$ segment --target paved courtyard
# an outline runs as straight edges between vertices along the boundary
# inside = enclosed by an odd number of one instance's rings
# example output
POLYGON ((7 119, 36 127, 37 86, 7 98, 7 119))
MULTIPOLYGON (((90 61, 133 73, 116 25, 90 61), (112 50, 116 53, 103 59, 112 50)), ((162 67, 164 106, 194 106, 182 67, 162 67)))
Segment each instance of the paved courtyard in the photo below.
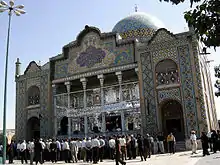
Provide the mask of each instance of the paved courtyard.
MULTIPOLYGON (((140 157, 139 157, 134 160, 130 160, 126 161, 128 165, 167 165, 201 165, 196 163, 203 160, 200 159, 208 159, 208 157, 203 158, 202 156, 202 152, 200 150, 197 155, 191 155, 191 151, 183 152, 177 153, 173 155, 167 154, 158 155, 154 155, 149 159, 146 160, 148 161, 140 161, 140 157)), ((100 162, 99 165, 115 165, 115 162, 111 160, 105 160, 104 162, 100 162)), ((88 163, 78 162, 80 163, 75 163, 77 165, 88 165, 92 163, 88 163)), ((63 165, 62 164, 68 165, 69 164, 67 163, 61 162, 59 162, 55 164, 63 165)), ((16 164, 21 164, 20 161, 15 161, 16 164)), ((53 164, 49 162, 48 162, 44 164, 53 164)), ((213 157, 213 155, 211 155, 210 158, 213 157)), ((209 164, 203 164, 206 165, 211 165, 209 164)), ((69 163, 70 164, 74 164, 73 163, 69 163)), ((215 155, 216 157, 217 155, 217 154, 215 155)), ((219 156, 220 156, 220 154, 218 154, 219 156)))
POLYGON ((218 154, 212 154, 209 156, 203 158, 198 161, 197 162, 195 165, 219 165, 220 163, 220 152, 216 153, 218 154))

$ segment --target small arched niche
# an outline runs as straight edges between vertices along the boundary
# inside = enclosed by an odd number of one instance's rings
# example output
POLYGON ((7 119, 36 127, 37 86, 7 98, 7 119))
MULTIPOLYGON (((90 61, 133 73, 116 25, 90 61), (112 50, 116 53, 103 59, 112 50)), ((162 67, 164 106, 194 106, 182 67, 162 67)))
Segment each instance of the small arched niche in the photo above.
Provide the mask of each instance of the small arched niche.
POLYGON ((162 85, 176 84, 179 83, 179 77, 177 64, 172 60, 170 59, 165 59, 167 60, 163 60, 159 62, 158 62, 155 68, 156 78, 156 82, 157 86, 162 85))
POLYGON ((41 104, 40 103, 40 89, 36 86, 31 86, 28 90, 28 103, 27 101, 28 106, 35 105, 41 104))

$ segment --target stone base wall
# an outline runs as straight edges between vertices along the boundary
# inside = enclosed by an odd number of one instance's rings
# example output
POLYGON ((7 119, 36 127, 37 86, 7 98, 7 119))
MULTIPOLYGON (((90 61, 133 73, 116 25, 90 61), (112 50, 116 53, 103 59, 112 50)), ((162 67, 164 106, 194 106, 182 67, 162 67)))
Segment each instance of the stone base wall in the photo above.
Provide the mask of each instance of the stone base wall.
MULTIPOLYGON (((185 141, 186 149, 188 151, 192 149, 191 140, 189 139, 185 141)), ((202 147, 201 140, 197 140, 197 149, 202 149, 202 147)))

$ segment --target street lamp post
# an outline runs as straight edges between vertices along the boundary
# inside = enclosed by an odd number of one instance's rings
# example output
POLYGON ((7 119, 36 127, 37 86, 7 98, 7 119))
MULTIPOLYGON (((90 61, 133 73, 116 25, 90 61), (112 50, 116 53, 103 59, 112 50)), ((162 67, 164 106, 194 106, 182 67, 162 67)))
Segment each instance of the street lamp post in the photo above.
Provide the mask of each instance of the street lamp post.
POLYGON ((19 5, 15 6, 14 1, 15 0, 10 0, 8 5, 5 1, 0 1, 0 13, 7 12, 8 12, 9 17, 8 24, 7 41, 6 53, 5 66, 5 73, 4 90, 4 97, 3 114, 3 162, 1 163, 5 164, 6 158, 6 145, 7 147, 6 140, 6 113, 7 95, 7 86, 8 68, 8 62, 9 46, 10 32, 11 22, 11 18, 13 13, 17 16, 19 16, 26 13, 24 12, 26 11, 22 10, 24 7, 23 5, 19 5))

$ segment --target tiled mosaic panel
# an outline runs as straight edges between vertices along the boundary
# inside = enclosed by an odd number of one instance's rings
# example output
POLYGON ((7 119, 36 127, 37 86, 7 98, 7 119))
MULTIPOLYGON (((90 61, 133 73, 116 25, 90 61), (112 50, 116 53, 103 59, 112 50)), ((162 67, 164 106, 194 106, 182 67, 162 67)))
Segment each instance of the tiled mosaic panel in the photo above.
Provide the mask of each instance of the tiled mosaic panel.
POLYGON ((160 29, 158 33, 157 31, 157 35, 156 35, 151 43, 158 43, 167 41, 175 39, 174 38, 174 37, 170 35, 172 34, 168 34, 170 33, 166 30, 162 29, 161 31, 160 29))
POLYGON ((26 120, 23 120, 26 118, 25 103, 25 92, 26 90, 25 81, 20 81, 16 83, 16 97, 17 101, 16 110, 16 138, 17 140, 21 140, 25 139, 25 137, 26 127, 25 127, 27 123, 26 124, 26 120))
POLYGON ((162 50, 152 52, 152 54, 154 66, 156 66, 158 63, 159 62, 165 59, 170 59, 177 63, 177 64, 179 63, 178 58, 177 48, 175 47, 170 47, 172 48, 160 49, 162 50))
POLYGON ((44 75, 42 75, 41 79, 40 92, 41 90, 40 101, 41 99, 40 106, 41 104, 40 114, 42 115, 42 119, 40 121, 40 133, 42 137, 44 136, 48 136, 50 134, 49 129, 50 131, 49 127, 50 125, 49 121, 51 121, 49 116, 50 114, 48 103, 49 99, 48 100, 49 94, 48 95, 49 90, 48 92, 49 82, 48 75, 46 74, 44 75))
POLYGON ((155 32, 156 31, 152 29, 148 29, 144 28, 146 29, 141 29, 131 30, 126 32, 120 33, 120 36, 124 39, 134 38, 141 37, 139 38, 147 37, 149 38, 153 36, 155 32))
POLYGON ((194 84, 191 66, 190 56, 188 44, 184 46, 178 47, 180 66, 182 88, 182 92, 184 103, 184 107, 186 115, 186 125, 188 130, 187 134, 189 134, 191 130, 195 130, 198 132, 197 110, 196 103, 194 87, 194 84))
POLYGON ((158 28, 155 25, 155 24, 149 16, 145 14, 135 13, 123 19, 116 24, 112 31, 115 32, 122 33, 127 32, 132 30, 145 29, 152 29, 156 30, 158 28))
POLYGON ((28 90, 31 86, 35 86, 40 87, 40 78, 38 77, 34 77, 36 78, 28 78, 26 84, 27 82, 27 87, 26 85, 27 89, 28 90))
MULTIPOLYGON (((89 53, 90 54, 87 59, 85 55, 83 59, 83 60, 80 61, 81 63, 77 62, 80 56, 80 52, 78 55, 77 58, 74 59, 69 61, 68 72, 68 74, 73 74, 81 72, 88 71, 89 69, 104 68, 102 67, 117 66, 119 65, 131 63, 133 60, 133 52, 131 48, 132 47, 125 48, 127 47, 122 47, 119 49, 114 50, 114 52, 110 52, 106 50, 104 49, 106 48, 102 48, 102 52, 105 52, 104 58, 103 56, 102 59, 98 58, 97 57, 95 52, 89 51, 89 53), (92 65, 91 63, 92 61, 92 65), (83 64, 85 65, 82 65, 83 64)), ((85 54, 85 52, 81 52, 81 53, 85 54)))
MULTIPOLYGON (((127 46, 123 46, 114 48, 113 46, 115 41, 111 41, 105 42, 99 41, 100 39, 95 36, 93 38, 92 34, 91 37, 85 37, 90 39, 87 43, 85 39, 82 43, 87 45, 82 45, 81 48, 80 52, 76 52, 73 50, 70 51, 69 58, 68 60, 58 61, 55 64, 55 79, 66 77, 66 76, 74 74, 81 72, 91 71, 91 69, 101 68, 115 66, 132 63, 134 58, 133 55, 133 49, 132 45, 127 46), (90 40, 94 40, 95 41, 90 41, 90 40)), ((86 35, 89 36, 90 34, 86 35)))
POLYGON ((54 77, 55 79, 63 77, 66 77, 68 74, 68 61, 67 60, 63 60, 61 61, 57 61, 55 64, 55 72, 54 77))
POLYGON ((203 89, 202 85, 201 72, 200 67, 198 54, 197 45, 198 44, 194 43, 192 45, 193 51, 193 55, 195 63, 196 75, 196 79, 197 81, 195 85, 197 86, 198 92, 198 98, 199 98, 198 102, 200 107, 199 107, 201 114, 200 113, 202 121, 204 127, 199 129, 203 129, 203 131, 207 131, 208 127, 207 123, 206 119, 207 120, 205 105, 204 100, 203 89))
POLYGON ((147 133, 155 134, 157 131, 157 125, 156 118, 157 120, 156 109, 156 99, 154 91, 154 77, 153 73, 152 60, 151 56, 149 52, 141 54, 142 72, 143 77, 144 95, 146 111, 146 117, 147 133), (150 106, 149 107, 149 108, 146 107, 150 106), (148 112, 149 109, 149 114, 148 112))
POLYGON ((158 91, 158 102, 160 103, 165 100, 167 99, 171 99, 176 100, 180 102, 181 102, 181 97, 180 90, 179 88, 175 88, 175 89, 166 90, 162 90, 158 91))

